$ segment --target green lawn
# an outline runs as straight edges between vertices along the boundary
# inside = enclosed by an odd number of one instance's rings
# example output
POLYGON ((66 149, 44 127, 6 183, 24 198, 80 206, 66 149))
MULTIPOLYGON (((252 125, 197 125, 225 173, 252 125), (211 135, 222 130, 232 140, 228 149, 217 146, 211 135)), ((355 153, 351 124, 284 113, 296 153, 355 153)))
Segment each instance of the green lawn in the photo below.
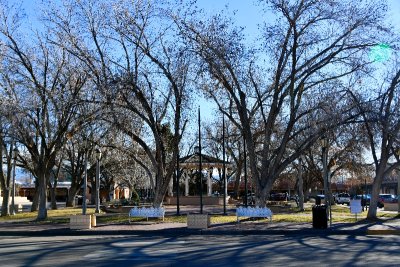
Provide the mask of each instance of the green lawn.
MULTIPOLYGON (((79 208, 61 208, 63 209, 51 210, 47 210, 48 218, 46 221, 41 221, 44 222, 49 222, 60 223, 69 222, 69 216, 72 215, 81 214, 83 209, 79 208)), ((20 212, 15 215, 5 216, 0 216, 0 222, 5 221, 13 221, 17 222, 19 221, 24 222, 29 221, 34 222, 37 217, 38 212, 20 212)), ((94 214, 95 210, 96 209, 89 209, 91 208, 87 209, 87 214, 94 214)))
MULTIPOLYGON (((81 214, 82 212, 81 208, 63 208, 56 210, 48 210, 48 218, 46 221, 36 222, 37 212, 26 212, 18 213, 13 216, 6 216, 0 217, 0 222, 9 221, 15 222, 46 223, 69 223, 69 215, 81 214)), ((287 222, 312 223, 312 208, 306 208, 303 212, 295 208, 288 209, 288 211, 280 213, 274 213, 272 221, 275 222, 287 222)), ((332 214, 333 222, 355 222, 355 215, 350 213, 349 208, 341 205, 334 205, 332 208, 332 214)), ((117 213, 103 213, 97 217, 97 222, 100 224, 124 224, 128 223, 129 219, 127 214, 117 213)), ((211 215, 211 223, 216 224, 233 223, 237 220, 236 216, 231 214, 226 216, 222 215, 211 215)), ((166 222, 181 223, 186 223, 186 215, 172 215, 170 216, 166 216, 164 220, 166 222)), ((377 217, 389 218, 397 216, 397 213, 379 212, 377 217)), ((367 210, 362 213, 357 215, 357 220, 365 219, 367 214, 367 210)), ((132 218, 131 221, 146 221, 146 218, 132 218)), ((94 214, 95 209, 89 208, 87 210, 87 214, 94 214)), ((160 219, 150 218, 151 221, 163 221, 160 219)))

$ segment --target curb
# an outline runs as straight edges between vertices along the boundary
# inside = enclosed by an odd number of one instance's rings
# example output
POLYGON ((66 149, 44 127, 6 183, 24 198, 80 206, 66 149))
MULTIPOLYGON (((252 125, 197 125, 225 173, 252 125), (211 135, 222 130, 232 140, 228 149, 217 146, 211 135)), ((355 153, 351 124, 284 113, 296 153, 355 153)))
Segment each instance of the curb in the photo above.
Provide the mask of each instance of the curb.
MULTIPOLYGON (((131 235, 154 236, 179 236, 202 235, 206 236, 213 235, 282 235, 289 236, 293 235, 316 236, 341 235, 363 235, 372 234, 367 230, 349 230, 311 229, 289 230, 239 230, 235 231, 227 230, 209 230, 189 229, 185 228, 177 229, 147 230, 72 230, 68 228, 64 228, 62 229, 41 230, 35 231, 0 231, 0 236, 23 236, 27 237, 32 236, 63 236, 106 235, 131 235)), ((382 234, 394 234, 393 231, 400 235, 400 230, 373 230, 375 235, 382 234)))
POLYGON ((400 230, 388 229, 378 229, 376 230, 372 229, 368 229, 367 231, 367 235, 400 235, 400 230))

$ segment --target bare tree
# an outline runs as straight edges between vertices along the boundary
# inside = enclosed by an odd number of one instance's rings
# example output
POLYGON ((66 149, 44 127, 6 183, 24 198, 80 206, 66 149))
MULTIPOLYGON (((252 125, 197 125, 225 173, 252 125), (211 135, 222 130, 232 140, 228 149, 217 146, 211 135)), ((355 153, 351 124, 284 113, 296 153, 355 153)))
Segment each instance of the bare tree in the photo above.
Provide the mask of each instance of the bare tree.
POLYGON ((155 207, 161 205, 169 182, 174 172, 178 145, 181 137, 179 132, 182 127, 182 111, 185 91, 188 85, 189 59, 183 43, 176 39, 171 24, 166 21, 165 11, 154 3, 143 1, 133 3, 129 1, 121 1, 117 4, 111 5, 102 1, 75 1, 65 5, 64 14, 55 11, 48 17, 58 38, 55 42, 84 63, 93 77, 94 82, 113 116, 115 125, 143 149, 152 164, 148 167, 154 174, 153 178, 155 195, 154 203, 155 207), (144 126, 140 132, 132 131, 130 127, 126 127, 127 121, 124 117, 130 118, 134 124, 138 119, 144 126))
MULTIPOLYGON (((364 132, 368 140, 369 146, 375 169, 375 178, 374 176, 371 198, 367 218, 370 219, 376 219, 378 198, 380 191, 383 179, 400 166, 400 140, 399 136, 400 130, 400 116, 398 108, 399 104, 400 75, 400 71, 396 63, 393 76, 388 75, 385 81, 379 86, 377 90, 373 90, 373 81, 368 84, 371 93, 375 92, 375 98, 368 101, 363 101, 361 94, 354 94, 354 99, 359 102, 359 107, 362 112, 364 132)), ((367 98, 371 98, 370 94, 367 98)), ((378 75, 381 79, 381 74, 378 75)))
POLYGON ((1 216, 6 216, 10 214, 9 205, 10 207, 9 200, 10 194, 12 189, 11 185, 12 175, 12 152, 15 147, 11 137, 8 134, 9 127, 7 125, 6 118, 2 115, 7 113, 3 109, 3 104, 1 108, 0 121, 0 166, 2 166, 0 169, 0 184, 2 192, 2 199, 1 216), (5 165, 5 171, 3 168, 5 165))
POLYGON ((15 104, 12 121, 17 141, 27 150, 26 158, 20 157, 21 163, 36 177, 38 186, 37 191, 39 198, 39 207, 37 220, 43 220, 47 218, 47 187, 51 170, 56 166, 56 158, 66 140, 65 136, 76 121, 77 115, 78 98, 86 80, 85 74, 78 72, 79 67, 64 50, 48 43, 44 37, 33 31, 21 35, 16 26, 21 23, 16 16, 19 10, 3 7, 1 11, 0 18, 1 22, 0 31, 3 40, 4 62, 10 70, 7 74, 7 87, 12 90, 10 94, 15 104))
MULTIPOLYGON (((322 135, 329 129, 335 128, 338 124, 338 117, 315 121, 316 131, 312 132, 306 127, 300 127, 302 120, 311 119, 316 111, 321 111, 325 105, 321 102, 326 94, 339 94, 344 99, 346 94, 341 92, 341 80, 362 70, 366 66, 363 55, 365 49, 377 42, 375 37, 385 32, 383 27, 384 11, 385 6, 377 1, 365 1, 355 3, 351 1, 306 1, 272 0, 264 2, 276 17, 275 23, 265 27, 263 32, 265 39, 264 55, 255 54, 246 47, 239 29, 232 26, 230 21, 219 15, 207 20, 201 19, 185 20, 181 18, 177 19, 177 23, 181 28, 181 32, 192 45, 192 49, 198 56, 206 81, 210 86, 208 91, 220 106, 228 106, 221 99, 230 99, 237 111, 238 119, 230 117, 241 128, 246 141, 252 178, 256 187, 257 205, 264 205, 268 195, 275 181, 284 170, 322 135), (296 136, 305 131, 309 131, 308 137, 300 142, 295 143, 296 136), (255 58, 264 58, 267 66, 263 67, 255 58), (305 99, 313 100, 314 104, 310 106, 305 105, 305 99), (261 130, 262 134, 256 138, 255 133, 261 130), (217 97, 222 92, 226 98, 217 97)), ((340 113, 347 114, 353 107, 349 106, 340 113)))

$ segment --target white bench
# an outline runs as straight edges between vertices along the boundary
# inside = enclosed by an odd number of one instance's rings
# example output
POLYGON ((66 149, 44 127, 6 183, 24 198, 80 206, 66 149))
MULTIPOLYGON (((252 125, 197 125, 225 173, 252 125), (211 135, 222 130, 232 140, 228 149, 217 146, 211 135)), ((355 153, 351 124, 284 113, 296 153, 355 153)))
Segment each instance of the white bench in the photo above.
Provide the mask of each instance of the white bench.
POLYGON ((263 207, 265 208, 259 207, 238 207, 236 210, 237 221, 239 224, 239 217, 254 217, 269 218, 271 222, 272 220, 272 212, 269 208, 263 207))
POLYGON ((147 208, 145 207, 140 208, 136 207, 133 207, 129 212, 128 214, 129 218, 129 222, 130 224, 131 217, 146 217, 147 221, 149 217, 154 217, 160 218, 161 216, 164 222, 165 210, 163 207, 156 208, 152 207, 147 208))

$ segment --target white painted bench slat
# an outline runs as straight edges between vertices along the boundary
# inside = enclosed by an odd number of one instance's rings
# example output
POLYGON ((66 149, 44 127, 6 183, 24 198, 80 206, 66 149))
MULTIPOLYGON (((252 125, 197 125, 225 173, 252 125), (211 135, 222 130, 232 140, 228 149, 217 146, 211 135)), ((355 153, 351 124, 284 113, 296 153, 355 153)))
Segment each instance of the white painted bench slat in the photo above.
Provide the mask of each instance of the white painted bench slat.
POLYGON ((149 217, 156 218, 154 217, 160 218, 161 216, 164 222, 165 210, 163 207, 156 208, 152 207, 147 208, 145 207, 140 208, 138 207, 134 207, 129 211, 128 215, 129 219, 129 224, 130 222, 131 217, 146 217, 147 221, 149 217))
POLYGON ((256 217, 269 218, 271 222, 272 220, 272 212, 269 208, 263 207, 265 208, 259 207, 238 207, 236 210, 237 221, 239 224, 239 217, 256 217))

